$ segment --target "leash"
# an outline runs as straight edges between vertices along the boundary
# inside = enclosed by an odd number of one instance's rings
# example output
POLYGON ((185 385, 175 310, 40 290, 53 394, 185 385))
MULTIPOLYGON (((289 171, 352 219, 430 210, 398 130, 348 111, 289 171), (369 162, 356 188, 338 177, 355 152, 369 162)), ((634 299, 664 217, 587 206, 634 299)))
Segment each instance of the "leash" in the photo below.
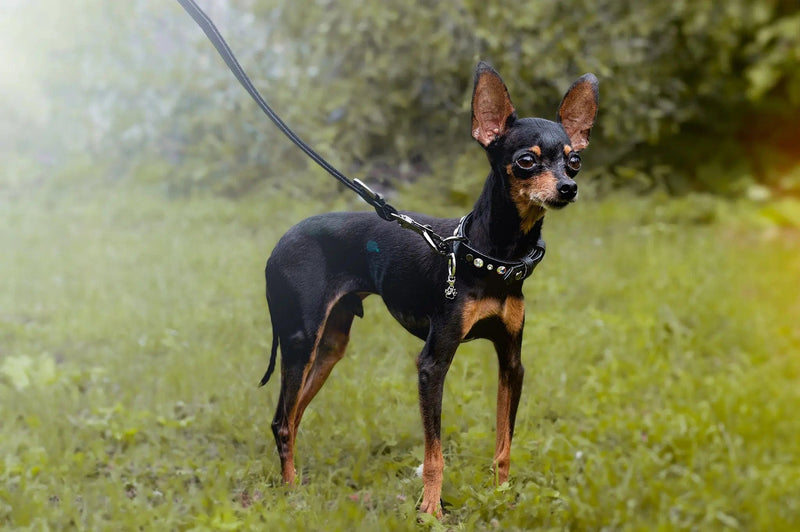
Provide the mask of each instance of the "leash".
POLYGON ((356 193, 375 209, 379 217, 387 221, 394 221, 404 228, 416 232, 437 253, 448 258, 448 276, 445 297, 451 300, 456 297, 455 280, 456 266, 458 262, 466 263, 476 273, 496 273, 507 283, 523 280, 531 275, 534 269, 544 257, 544 241, 540 242, 529 255, 517 262, 506 262, 483 254, 469 245, 465 232, 471 217, 471 213, 462 218, 452 236, 444 237, 434 232, 430 225, 423 225, 386 202, 382 195, 374 191, 358 179, 350 179, 339 171, 306 143, 286 124, 268 104, 255 87, 241 66, 227 43, 208 15, 192 0, 177 0, 184 9, 197 23, 217 50, 219 54, 236 78, 271 121, 299 148, 323 169, 345 186, 356 193))
POLYGON ((375 209, 379 217, 387 221, 395 221, 402 227, 418 233, 432 249, 441 255, 449 255, 452 250, 452 243, 462 238, 454 236, 443 237, 434 232, 429 225, 420 224, 407 215, 401 213, 394 207, 386 202, 382 195, 374 191, 358 179, 351 180, 339 171, 306 143, 286 124, 268 104, 255 87, 241 66, 227 43, 208 15, 192 0, 177 0, 184 9, 197 23, 217 50, 219 54, 236 78, 271 121, 299 148, 323 169, 345 186, 356 193, 375 209))

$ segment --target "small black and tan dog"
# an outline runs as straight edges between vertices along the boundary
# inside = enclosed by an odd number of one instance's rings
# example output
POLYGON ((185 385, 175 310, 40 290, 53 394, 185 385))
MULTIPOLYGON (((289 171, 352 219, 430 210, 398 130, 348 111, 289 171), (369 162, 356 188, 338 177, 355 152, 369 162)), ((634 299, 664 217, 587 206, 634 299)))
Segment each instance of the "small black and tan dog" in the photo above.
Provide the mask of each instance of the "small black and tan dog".
POLYGON ((425 441, 421 511, 441 516, 440 498, 444 463, 440 438, 442 393, 446 374, 459 343, 480 337, 493 342, 499 361, 495 463, 496 482, 508 479, 511 443, 523 379, 521 348, 524 314, 522 283, 545 253, 541 233, 543 217, 547 209, 560 209, 577 198, 577 185, 573 179, 581 167, 580 152, 587 146, 598 107, 598 81, 592 73, 582 76, 566 91, 555 122, 535 117, 518 119, 503 80, 486 62, 477 65, 472 103, 472 136, 486 149, 491 169, 482 192, 469 215, 459 220, 412 215, 440 234, 456 234, 469 239, 456 245, 450 261, 430 248, 419 235, 380 220, 371 212, 324 214, 306 219, 289 230, 275 247, 266 265, 267 296, 274 336, 269 367, 260 384, 266 383, 274 369, 278 345, 282 352, 280 394, 272 426, 282 466, 283 482, 295 482, 294 453, 295 441, 302 414, 344 353, 354 316, 363 316, 362 300, 369 294, 380 294, 392 315, 412 334, 426 341, 417 359, 419 398, 425 441))

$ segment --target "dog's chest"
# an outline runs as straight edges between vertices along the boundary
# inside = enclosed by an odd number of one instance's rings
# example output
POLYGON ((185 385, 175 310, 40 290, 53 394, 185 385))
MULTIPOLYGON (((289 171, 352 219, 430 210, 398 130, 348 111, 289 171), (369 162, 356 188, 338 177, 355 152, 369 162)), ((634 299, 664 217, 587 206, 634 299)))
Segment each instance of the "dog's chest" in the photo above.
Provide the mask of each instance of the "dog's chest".
POLYGON ((488 320, 499 320, 508 332, 515 335, 521 332, 524 321, 524 301, 522 297, 514 296, 503 297, 483 296, 467 298, 463 304, 461 313, 462 337, 466 338, 475 337, 476 327, 488 320))

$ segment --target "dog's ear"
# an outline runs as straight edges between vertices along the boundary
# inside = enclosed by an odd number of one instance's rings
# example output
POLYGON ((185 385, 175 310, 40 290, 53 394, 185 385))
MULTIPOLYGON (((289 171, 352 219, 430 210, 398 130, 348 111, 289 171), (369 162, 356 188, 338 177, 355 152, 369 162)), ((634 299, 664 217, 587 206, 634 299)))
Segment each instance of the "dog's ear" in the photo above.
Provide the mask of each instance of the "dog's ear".
POLYGON ((558 113, 558 121, 563 127, 570 139, 573 149, 580 151, 588 146, 591 129, 594 123, 598 108, 599 98, 598 80, 592 73, 584 75, 574 82, 565 95, 560 105, 558 113))
POLYGON ((486 148, 495 138, 503 135, 511 125, 516 118, 515 111, 510 99, 506 86, 500 76, 491 66, 484 62, 480 62, 477 66, 475 73, 475 82, 472 101, 472 136, 486 148))

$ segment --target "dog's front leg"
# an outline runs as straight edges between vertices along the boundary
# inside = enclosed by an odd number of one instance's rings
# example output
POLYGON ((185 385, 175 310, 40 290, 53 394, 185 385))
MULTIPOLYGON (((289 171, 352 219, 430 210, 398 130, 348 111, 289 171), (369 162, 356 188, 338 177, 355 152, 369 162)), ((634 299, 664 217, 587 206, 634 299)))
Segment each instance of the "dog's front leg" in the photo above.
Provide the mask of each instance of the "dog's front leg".
POLYGON ((436 326, 432 325, 427 341, 417 360, 420 406, 424 430, 425 450, 423 468, 423 498, 419 511, 442 517, 442 511, 440 503, 444 463, 441 442, 441 413, 443 388, 446 374, 461 339, 455 331, 437 330, 436 326))
POLYGON ((499 485, 506 481, 509 475, 511 441, 513 436, 516 414, 521 395, 524 373, 524 368, 521 362, 521 345, 522 337, 521 331, 516 334, 511 334, 493 340, 498 357, 499 368, 497 397, 496 448, 493 462, 496 482, 499 485))

